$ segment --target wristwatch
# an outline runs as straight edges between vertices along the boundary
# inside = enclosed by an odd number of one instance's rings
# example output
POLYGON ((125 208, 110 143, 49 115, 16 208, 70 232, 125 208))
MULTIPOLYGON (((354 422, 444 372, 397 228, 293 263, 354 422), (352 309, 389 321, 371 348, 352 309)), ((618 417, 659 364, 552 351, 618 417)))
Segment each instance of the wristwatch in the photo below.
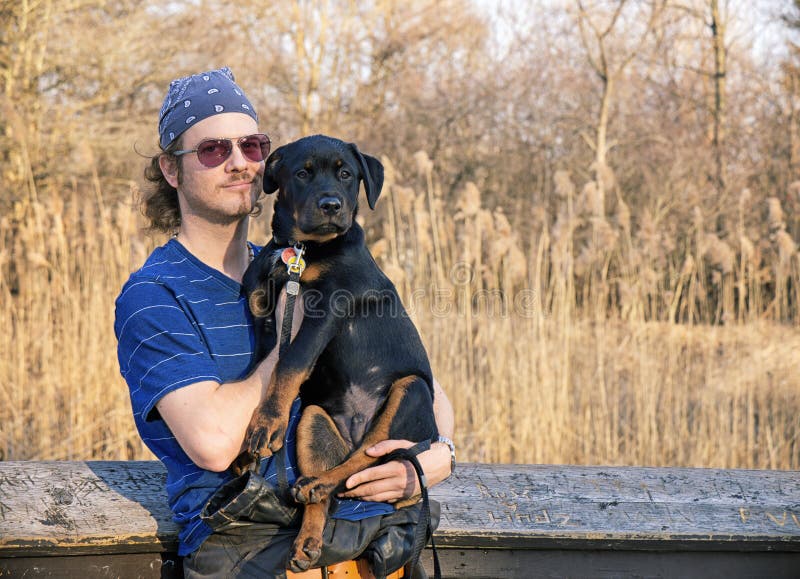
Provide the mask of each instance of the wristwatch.
POLYGON ((456 461, 455 445, 451 439, 447 437, 439 435, 438 438, 438 442, 442 443, 448 446, 450 450, 451 460, 451 475, 455 471, 456 461))

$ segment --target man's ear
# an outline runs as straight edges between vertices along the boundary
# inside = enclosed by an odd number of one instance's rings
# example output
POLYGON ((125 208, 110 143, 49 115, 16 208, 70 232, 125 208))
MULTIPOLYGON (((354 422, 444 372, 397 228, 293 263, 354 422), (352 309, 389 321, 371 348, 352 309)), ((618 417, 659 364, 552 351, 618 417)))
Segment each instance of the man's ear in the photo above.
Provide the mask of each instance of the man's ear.
POLYGON ((384 168, 381 162, 376 158, 369 155, 362 154, 354 143, 350 143, 349 145, 359 165, 370 209, 374 209, 378 198, 381 192, 384 180, 384 168))
POLYGON ((277 173, 279 168, 281 157, 280 151, 276 150, 270 155, 266 161, 263 179, 263 190, 265 194, 270 194, 278 190, 279 186, 277 179, 277 173))
POLYGON ((161 154, 158 159, 159 164, 162 174, 167 181, 173 188, 177 189, 179 183, 178 174, 178 166, 179 160, 174 156, 167 154, 161 154))

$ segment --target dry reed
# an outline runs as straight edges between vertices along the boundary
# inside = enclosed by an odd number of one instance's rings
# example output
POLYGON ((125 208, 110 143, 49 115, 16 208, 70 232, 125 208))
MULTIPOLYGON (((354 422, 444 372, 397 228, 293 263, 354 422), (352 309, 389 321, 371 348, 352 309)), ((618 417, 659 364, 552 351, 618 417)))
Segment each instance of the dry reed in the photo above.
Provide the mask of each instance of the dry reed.
MULTIPOLYGON (((516 231, 505 213, 484 208, 478 188, 469 183, 458 193, 454 212, 445 211, 432 160, 422 153, 415 156, 416 170, 405 182, 387 159, 386 189, 376 214, 365 216, 375 257, 394 280, 429 349, 436 375, 454 403, 461 459, 497 462, 661 465, 800 469, 800 336, 797 331, 799 274, 797 246, 786 231, 779 203, 770 200, 765 224, 772 236, 756 243, 741 226, 736 245, 704 230, 703 215, 696 214, 694 239, 680 246, 648 213, 635 214, 620 198, 611 221, 580 209, 579 196, 592 194, 592 186, 578 190, 568 173, 556 173, 557 210, 551 218, 539 210, 533 230, 516 231)), ((150 457, 133 428, 126 388, 118 372, 113 331, 113 301, 129 272, 140 264, 155 241, 141 236, 141 220, 131 203, 108 204, 97 186, 88 197, 74 185, 59 198, 18 202, 0 223, 0 352, 0 451, 5 459, 130 459, 150 457)), ((268 210, 250 232, 257 242, 267 239, 268 210)))

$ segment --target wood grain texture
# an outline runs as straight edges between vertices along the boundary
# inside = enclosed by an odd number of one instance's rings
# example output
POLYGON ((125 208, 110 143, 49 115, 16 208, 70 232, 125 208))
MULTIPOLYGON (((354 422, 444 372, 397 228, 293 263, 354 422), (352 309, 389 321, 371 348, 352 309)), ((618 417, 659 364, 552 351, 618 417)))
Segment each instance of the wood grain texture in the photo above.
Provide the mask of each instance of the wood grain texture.
MULTIPOLYGON (((514 465, 460 464, 456 474, 430 493, 442 504, 442 519, 436 535, 437 545, 464 550, 487 549, 524 550, 595 550, 800 552, 800 472, 768 471, 514 465)), ((0 462, 0 557, 119 553, 173 552, 176 548, 178 528, 172 521, 164 489, 165 471, 159 462, 0 462)))
POLYGON ((465 547, 564 548, 688 549, 775 550, 800 551, 800 472, 661 468, 461 464, 453 477, 430 493, 442 503, 442 519, 437 536, 440 544, 465 547))
POLYGON ((0 557, 14 555, 146 552, 176 551, 178 527, 172 520, 165 490, 166 471, 159 461, 116 462, 112 461, 91 461, 87 462, 0 462, 0 557))

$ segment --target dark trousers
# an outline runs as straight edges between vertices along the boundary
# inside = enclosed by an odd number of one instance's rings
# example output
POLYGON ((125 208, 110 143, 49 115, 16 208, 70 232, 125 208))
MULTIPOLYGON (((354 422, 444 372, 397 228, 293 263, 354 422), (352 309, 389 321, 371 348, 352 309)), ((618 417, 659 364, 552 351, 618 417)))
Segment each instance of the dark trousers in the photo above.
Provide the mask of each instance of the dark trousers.
POLYGON ((212 535, 194 552, 184 558, 183 565, 185 579, 216 578, 269 578, 284 579, 286 575, 286 560, 297 532, 296 528, 277 528, 273 525, 255 523, 236 527, 212 535))

